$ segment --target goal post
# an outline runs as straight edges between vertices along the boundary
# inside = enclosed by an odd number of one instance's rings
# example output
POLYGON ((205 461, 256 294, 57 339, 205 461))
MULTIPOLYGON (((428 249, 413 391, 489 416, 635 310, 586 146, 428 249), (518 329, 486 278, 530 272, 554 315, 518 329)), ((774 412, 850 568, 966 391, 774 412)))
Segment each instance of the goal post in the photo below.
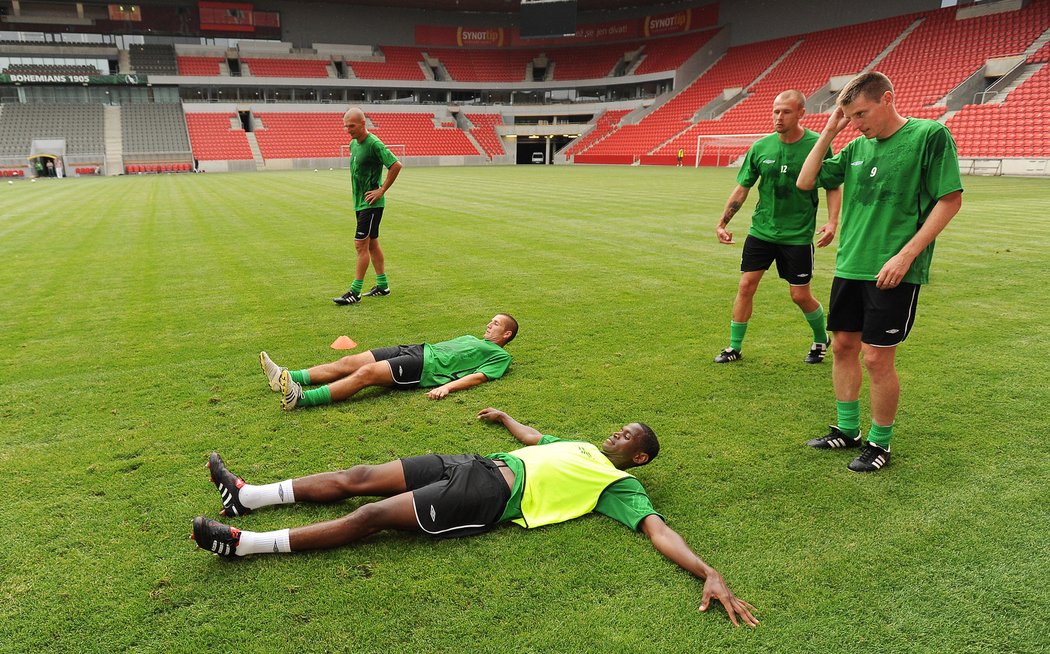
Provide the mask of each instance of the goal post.
POLYGON ((697 146, 694 167, 699 167, 706 158, 709 162, 713 156, 714 166, 728 166, 745 154, 748 149, 758 140, 768 135, 764 134, 711 135, 697 135, 697 146))

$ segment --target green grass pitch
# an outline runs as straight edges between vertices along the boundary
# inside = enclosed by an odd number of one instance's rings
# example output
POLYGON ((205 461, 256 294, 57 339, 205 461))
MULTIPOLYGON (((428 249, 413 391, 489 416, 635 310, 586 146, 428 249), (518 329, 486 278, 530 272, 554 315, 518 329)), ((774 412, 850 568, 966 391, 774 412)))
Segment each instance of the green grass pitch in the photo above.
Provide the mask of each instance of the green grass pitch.
MULTIPOLYGON (((346 171, 79 179, 0 185, 0 652, 318 652, 1046 652, 1048 647, 1050 475, 1046 443, 1050 380, 1050 235, 1047 180, 966 178, 963 210, 938 241, 931 284, 922 292, 916 329, 897 355, 904 390, 890 467, 874 476, 847 472, 850 453, 819 453, 802 446, 834 420, 829 364, 804 366, 811 335, 783 282, 768 274, 759 291, 741 363, 717 367, 710 360, 726 343, 741 250, 717 244, 713 228, 734 182, 733 170, 537 167, 406 169, 390 193, 382 233, 393 295, 342 309, 329 301, 351 282, 353 226, 346 171), (659 511, 758 613, 759 629, 733 629, 720 608, 698 615, 702 584, 660 557, 644 538, 599 515, 529 532, 512 525, 482 537, 445 541, 389 533, 337 551, 226 562, 197 550, 188 537, 193 515, 216 515, 221 505, 203 465, 214 448, 251 483, 429 452, 497 452, 516 447, 508 433, 473 418, 489 404, 551 434, 600 440, 627 421, 653 425, 664 447, 659 460, 637 472, 659 511), (328 344, 344 333, 366 348, 476 333, 500 310, 522 322, 507 377, 434 403, 419 392, 368 391, 349 403, 284 414, 257 365, 263 348, 280 364, 297 368, 337 357, 328 344)), ((253 531, 289 527, 342 516, 361 502, 267 509, 237 521, 253 531)), ((826 304, 835 247, 818 252, 815 292, 826 304)), ((757 192, 732 225, 741 242, 757 192)))

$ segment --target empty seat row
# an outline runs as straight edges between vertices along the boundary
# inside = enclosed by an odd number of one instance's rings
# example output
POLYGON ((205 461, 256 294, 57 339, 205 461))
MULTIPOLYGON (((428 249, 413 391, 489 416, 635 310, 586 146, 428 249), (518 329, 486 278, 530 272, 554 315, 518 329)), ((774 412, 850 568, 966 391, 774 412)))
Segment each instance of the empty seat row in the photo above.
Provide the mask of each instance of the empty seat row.
POLYGON ((192 164, 188 163, 154 163, 152 164, 129 164, 125 166, 125 171, 129 174, 160 173, 166 173, 189 172, 193 170, 192 164))

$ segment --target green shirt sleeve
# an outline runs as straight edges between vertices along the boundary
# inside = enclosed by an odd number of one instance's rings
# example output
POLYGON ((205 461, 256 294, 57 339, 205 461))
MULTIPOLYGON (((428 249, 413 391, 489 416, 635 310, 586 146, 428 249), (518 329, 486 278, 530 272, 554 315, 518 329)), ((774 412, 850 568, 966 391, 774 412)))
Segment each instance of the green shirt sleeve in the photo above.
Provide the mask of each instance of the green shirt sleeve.
POLYGON ((963 189, 960 173, 956 145, 947 128, 938 124, 937 128, 932 129, 927 139, 922 166, 924 173, 923 183, 931 197, 936 201, 948 194, 963 189))
POLYGON ((754 156, 755 148, 753 147, 748 150, 746 154, 740 170, 737 176, 737 183, 741 186, 751 189, 758 180, 760 176, 759 170, 754 164, 754 156))
POLYGON ((837 188, 843 184, 845 173, 845 161, 849 155, 851 143, 842 149, 838 154, 825 158, 817 177, 816 185, 825 189, 832 188, 837 188))
MULTIPOLYGON (((835 184, 833 179, 827 180, 826 184, 819 182, 819 175, 818 178, 818 186, 827 190, 831 190, 839 188, 841 186, 841 182, 835 184)), ((826 161, 834 156, 831 147, 829 146, 824 156, 824 160, 826 161)))
POLYGON ((640 482, 635 477, 627 477, 611 484, 600 496, 594 511, 612 518, 633 530, 637 531, 641 522, 648 516, 654 514, 665 518, 656 511, 640 482))
POLYGON ((489 381, 497 379, 503 376, 509 368, 511 361, 511 356, 505 351, 501 349, 493 352, 477 369, 476 372, 480 372, 484 374, 489 381))
POLYGON ((389 150, 386 145, 377 139, 374 143, 374 148, 376 156, 386 168, 390 168, 393 164, 398 163, 398 159, 389 150))

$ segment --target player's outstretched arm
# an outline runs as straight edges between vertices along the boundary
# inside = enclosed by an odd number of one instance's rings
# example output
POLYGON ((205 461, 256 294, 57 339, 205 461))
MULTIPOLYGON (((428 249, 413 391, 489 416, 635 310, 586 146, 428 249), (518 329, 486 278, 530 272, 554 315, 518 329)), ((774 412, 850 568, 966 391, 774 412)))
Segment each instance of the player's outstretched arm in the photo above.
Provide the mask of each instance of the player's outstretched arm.
POLYGON ((641 527, 656 549, 667 558, 695 576, 704 580, 702 599, 699 609, 702 613, 707 610, 712 599, 718 600, 725 608, 730 619, 734 626, 739 626, 740 622, 753 628, 760 623, 752 614, 754 607, 747 602, 733 595, 719 572, 699 558, 682 537, 672 529, 657 515, 651 514, 643 520, 641 527))
POLYGON ((743 205, 749 193, 749 188, 739 185, 738 184, 731 194, 727 202, 720 220, 716 225, 716 232, 719 242, 726 244, 734 244, 732 232, 728 231, 726 228, 731 220, 743 205))
POLYGON ((463 390, 482 384, 488 380, 487 376, 481 372, 468 375, 438 387, 434 388, 427 392, 427 398, 435 400, 442 399, 452 392, 463 390))
POLYGON ((498 423, 502 425, 519 441, 526 445, 534 445, 538 444, 542 436, 540 432, 533 428, 522 424, 512 418, 506 413, 500 410, 491 407, 481 410, 477 415, 479 420, 498 423))

